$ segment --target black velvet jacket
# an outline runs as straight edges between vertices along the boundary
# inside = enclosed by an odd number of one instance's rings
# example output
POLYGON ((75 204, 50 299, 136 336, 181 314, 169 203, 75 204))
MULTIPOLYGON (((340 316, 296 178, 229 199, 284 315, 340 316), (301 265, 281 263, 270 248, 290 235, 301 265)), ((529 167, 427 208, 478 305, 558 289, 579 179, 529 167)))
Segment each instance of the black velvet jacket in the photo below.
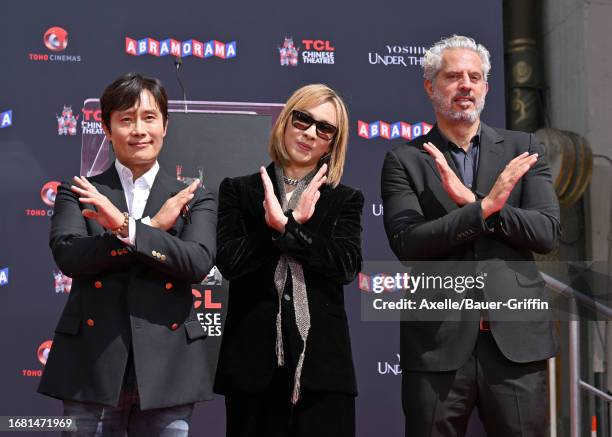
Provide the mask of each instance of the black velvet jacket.
MULTIPOLYGON (((307 290, 311 321, 301 383, 305 389, 356 394, 356 386, 346 314, 344 308, 343 285, 352 281, 361 268, 361 216, 364 200, 361 192, 340 184, 333 189, 326 185, 320 189, 321 195, 310 221, 300 225, 290 216, 284 235, 275 236, 265 222, 263 205, 264 193, 260 173, 236 178, 227 178, 220 184, 217 236, 217 265, 224 277, 230 280, 229 303, 214 388, 217 393, 255 392, 267 388, 278 365, 275 352, 278 299, 273 280, 275 269, 281 253, 288 253, 302 264, 307 290)), ((272 163, 267 168, 278 198, 274 168, 272 163)))

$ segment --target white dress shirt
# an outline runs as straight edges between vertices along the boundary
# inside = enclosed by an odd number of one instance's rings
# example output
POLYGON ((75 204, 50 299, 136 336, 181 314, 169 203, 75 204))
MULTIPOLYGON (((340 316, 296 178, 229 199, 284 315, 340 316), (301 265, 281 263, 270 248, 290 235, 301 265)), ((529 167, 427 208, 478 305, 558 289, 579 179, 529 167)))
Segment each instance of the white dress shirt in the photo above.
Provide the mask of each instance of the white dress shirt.
POLYGON ((150 225, 150 217, 142 217, 150 192, 160 167, 156 160, 154 166, 140 177, 134 181, 132 171, 121 163, 116 158, 115 164, 123 189, 129 213, 128 236, 124 237, 118 236, 118 238, 124 242, 133 246, 135 244, 136 230, 135 220, 141 219, 142 224, 150 225))

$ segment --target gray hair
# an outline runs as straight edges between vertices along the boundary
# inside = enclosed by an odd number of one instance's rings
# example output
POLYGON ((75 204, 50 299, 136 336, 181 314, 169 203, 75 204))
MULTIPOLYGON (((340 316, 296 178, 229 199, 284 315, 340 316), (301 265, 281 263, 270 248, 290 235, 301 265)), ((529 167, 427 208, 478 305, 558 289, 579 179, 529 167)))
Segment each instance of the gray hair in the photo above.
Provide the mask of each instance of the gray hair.
POLYGON ((450 37, 444 38, 436 43, 425 52, 424 59, 422 65, 424 72, 424 78, 428 80, 433 81, 442 67, 442 55, 445 50, 450 49, 458 48, 471 50, 478 54, 482 62, 482 72, 484 77, 484 81, 487 82, 489 72, 491 67, 489 51, 482 44, 477 44, 473 38, 459 35, 453 35, 450 37))

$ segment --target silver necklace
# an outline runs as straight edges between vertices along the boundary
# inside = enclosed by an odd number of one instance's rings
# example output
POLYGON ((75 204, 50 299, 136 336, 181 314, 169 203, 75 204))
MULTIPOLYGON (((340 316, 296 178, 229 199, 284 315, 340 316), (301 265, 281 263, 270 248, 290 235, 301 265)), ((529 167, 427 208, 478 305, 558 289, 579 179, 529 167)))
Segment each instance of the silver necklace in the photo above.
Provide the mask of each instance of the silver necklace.
POLYGON ((285 183, 291 186, 297 186, 301 180, 302 179, 293 179, 283 175, 283 179, 285 183))

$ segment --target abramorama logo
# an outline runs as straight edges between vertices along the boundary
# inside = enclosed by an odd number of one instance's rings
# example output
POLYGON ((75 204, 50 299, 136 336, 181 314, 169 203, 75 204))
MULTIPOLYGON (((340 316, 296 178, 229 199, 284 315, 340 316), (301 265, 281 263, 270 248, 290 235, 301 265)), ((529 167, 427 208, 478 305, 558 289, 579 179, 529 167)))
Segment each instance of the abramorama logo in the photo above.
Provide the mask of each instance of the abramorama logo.
POLYGON ((204 59, 214 57, 224 59, 228 59, 236 57, 236 41, 232 41, 227 43, 215 40, 211 40, 206 42, 202 42, 195 39, 180 41, 170 38, 158 41, 152 38, 145 38, 137 40, 125 37, 125 53, 134 56, 140 56, 146 54, 158 57, 162 57, 168 55, 176 57, 187 57, 192 56, 204 59))
POLYGON ((432 126, 431 124, 424 122, 414 123, 412 124, 401 121, 393 123, 388 123, 384 121, 377 121, 369 123, 358 119, 358 135, 363 138, 367 139, 382 138, 389 140, 400 138, 411 140, 427 133, 431 130, 432 126))
POLYGON ((8 285, 9 283, 9 267, 5 267, 5 268, 0 269, 0 286, 8 285))
POLYGON ((0 128, 6 128, 12 126, 13 122, 13 111, 11 110, 7 110, 1 113, 0 114, 0 128))

